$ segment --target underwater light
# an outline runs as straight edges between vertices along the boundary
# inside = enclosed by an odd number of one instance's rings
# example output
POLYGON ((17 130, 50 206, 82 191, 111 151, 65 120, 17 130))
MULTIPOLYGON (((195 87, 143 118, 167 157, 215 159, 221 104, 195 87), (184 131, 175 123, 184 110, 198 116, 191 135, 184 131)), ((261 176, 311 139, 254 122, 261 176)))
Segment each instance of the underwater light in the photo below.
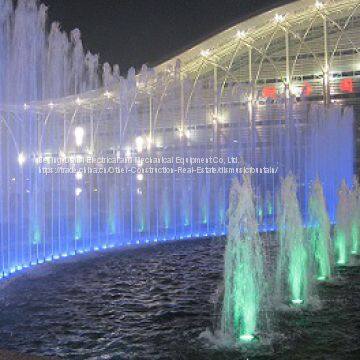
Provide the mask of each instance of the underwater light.
POLYGON ((326 277, 324 276, 319 276, 317 279, 317 280, 322 281, 326 280, 326 277))
POLYGON ((81 192, 82 194, 82 189, 80 188, 76 188, 75 190, 75 194, 76 196, 80 196, 81 192))
POLYGON ((290 301, 292 302, 292 303, 296 305, 299 305, 303 303, 305 301, 301 299, 294 299, 290 301))
POLYGON ((250 334, 244 334, 240 336, 240 340, 248 342, 253 340, 254 338, 254 336, 250 334))

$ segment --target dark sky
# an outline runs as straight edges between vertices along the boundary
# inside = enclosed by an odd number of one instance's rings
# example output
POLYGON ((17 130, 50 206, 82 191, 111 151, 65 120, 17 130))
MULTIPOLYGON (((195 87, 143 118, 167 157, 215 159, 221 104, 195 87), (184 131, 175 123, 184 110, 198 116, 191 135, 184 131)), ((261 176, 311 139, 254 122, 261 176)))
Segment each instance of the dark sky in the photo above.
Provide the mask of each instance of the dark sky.
POLYGON ((100 54, 100 62, 118 63, 123 73, 131 66, 139 67, 144 63, 154 65, 175 55, 184 49, 242 19, 263 9, 267 9, 290 1, 282 0, 42 0, 49 8, 48 13, 51 21, 58 20, 66 31, 78 27, 81 31, 85 47, 95 53, 100 54))

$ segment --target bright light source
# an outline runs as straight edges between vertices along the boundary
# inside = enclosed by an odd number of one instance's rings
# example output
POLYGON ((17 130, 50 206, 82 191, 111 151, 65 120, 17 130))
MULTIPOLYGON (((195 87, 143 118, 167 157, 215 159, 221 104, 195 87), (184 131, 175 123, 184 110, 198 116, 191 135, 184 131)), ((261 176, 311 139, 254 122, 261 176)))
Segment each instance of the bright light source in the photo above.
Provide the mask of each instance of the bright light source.
POLYGON ((144 177, 144 175, 142 174, 137 174, 137 177, 136 177, 138 181, 143 181, 144 177))
POLYGON ((55 104, 51 102, 47 105, 52 109, 53 109, 55 105, 53 105, 55 104))
POLYGON ((112 93, 108 91, 107 90, 104 94, 105 97, 109 99, 112 97, 112 93))
POLYGON ((23 106, 24 108, 24 110, 28 110, 29 108, 29 104, 28 106, 25 102, 23 106))
POLYGON ((320 10, 321 9, 324 7, 324 4, 320 1, 317 0, 315 3, 315 5, 316 9, 320 10))
POLYGON ((82 194, 82 189, 78 187, 78 188, 75 189, 75 194, 77 197, 80 196, 81 192, 82 194))
POLYGON ((81 105, 82 104, 82 100, 78 97, 75 102, 76 102, 77 105, 81 105))
POLYGON ((142 191, 141 188, 138 188, 137 190, 137 194, 140 195, 142 195, 142 191))
POLYGON ((139 153, 142 152, 144 144, 144 140, 143 137, 140 136, 136 138, 135 141, 136 148, 139 153))
POLYGON ((242 30, 238 30, 236 34, 236 37, 239 39, 243 39, 245 38, 247 34, 246 31, 242 30))
POLYGON ((76 172, 75 176, 76 180, 80 181, 81 179, 82 181, 83 176, 82 172, 78 171, 80 172, 76 172))
POLYGON ((76 127, 74 132, 76 144, 78 147, 82 146, 83 142, 84 134, 85 133, 83 128, 81 127, 76 127))
POLYGON ((280 23, 284 22, 285 18, 285 16, 280 14, 276 14, 274 19, 275 21, 275 23, 280 23))
POLYGON ((18 162, 21 167, 24 163, 25 163, 26 159, 25 155, 22 151, 20 154, 19 152, 18 158, 18 162))
POLYGON ((201 50, 200 55, 206 58, 207 57, 210 55, 210 49, 205 49, 207 50, 201 50))
POLYGON ((291 302, 296 305, 299 305, 303 303, 304 301, 301 299, 293 299, 291 302))
POLYGON ((244 334, 240 336, 240 340, 248 342, 253 340, 254 338, 254 336, 250 334, 244 334))

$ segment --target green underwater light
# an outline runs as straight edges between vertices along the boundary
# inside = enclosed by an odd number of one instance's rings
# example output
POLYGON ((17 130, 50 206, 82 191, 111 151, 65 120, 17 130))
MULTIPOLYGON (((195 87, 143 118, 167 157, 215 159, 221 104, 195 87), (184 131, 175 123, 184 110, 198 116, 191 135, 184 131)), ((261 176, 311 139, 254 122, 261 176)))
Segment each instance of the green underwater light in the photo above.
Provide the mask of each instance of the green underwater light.
POLYGON ((305 301, 301 299, 294 299, 290 301, 295 305, 300 305, 305 301))
POLYGON ((254 338, 254 336, 250 334, 244 334, 240 336, 240 340, 245 342, 249 342, 253 340, 254 338))
POLYGON ((326 279, 326 277, 324 276, 321 276, 317 277, 317 280, 321 281, 325 281, 326 279))

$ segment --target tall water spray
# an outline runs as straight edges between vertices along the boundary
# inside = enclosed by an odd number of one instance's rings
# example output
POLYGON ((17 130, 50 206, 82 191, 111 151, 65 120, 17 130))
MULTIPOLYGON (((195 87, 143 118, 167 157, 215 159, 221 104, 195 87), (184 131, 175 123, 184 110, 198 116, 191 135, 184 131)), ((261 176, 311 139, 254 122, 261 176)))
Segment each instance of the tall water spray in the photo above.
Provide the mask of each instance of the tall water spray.
POLYGON ((310 237, 312 253, 315 261, 317 279, 321 281, 326 280, 331 278, 332 270, 332 254, 331 237, 330 233, 331 227, 326 205, 326 203, 321 182, 317 179, 314 183, 311 190, 308 207, 309 217, 308 232, 310 237))
MULTIPOLYGON (((151 171, 154 164, 143 164, 144 174, 133 173, 130 163, 117 164, 117 160, 143 155, 157 157, 242 158, 244 164, 259 168, 275 167, 277 171, 255 175, 252 180, 256 195, 256 213, 262 230, 276 230, 277 209, 274 204, 280 178, 292 172, 302 184, 299 190, 300 208, 306 209, 309 185, 319 173, 332 221, 335 216, 336 191, 343 177, 350 184, 353 173, 353 112, 336 105, 324 106, 290 98, 285 101, 281 96, 262 106, 261 83, 255 84, 257 96, 249 103, 244 83, 210 81, 207 75, 194 79, 179 61, 165 69, 153 70, 144 66, 138 74, 130 68, 127 78, 120 78, 118 66, 99 65, 99 56, 84 52, 79 29, 65 34, 58 23, 47 26, 46 8, 36 0, 0 0, 0 278, 28 266, 74 254, 120 246, 131 245, 183 238, 223 235, 225 231, 225 212, 231 179, 239 163, 221 165, 221 173, 168 173, 160 175, 151 171), (91 171, 80 175, 83 165, 60 164, 65 173, 39 174, 42 168, 49 168, 38 159, 83 159, 88 158, 117 157, 113 164, 90 164, 91 171), (115 163, 126 169, 125 173, 112 173, 115 163)), ((166 170, 177 170, 175 165, 166 164, 166 170)), ((51 170, 59 167, 53 163, 51 170)))
POLYGON ((343 180, 339 192, 339 197, 336 215, 335 240, 335 245, 336 263, 339 265, 345 265, 349 263, 350 259, 352 243, 351 234, 351 208, 352 202, 350 190, 347 185, 345 180, 343 180))
POLYGON ((360 255, 360 186, 359 181, 357 177, 355 177, 353 182, 352 197, 352 213, 351 226, 352 248, 351 253, 355 255, 360 255))
POLYGON ((278 216, 277 220, 278 226, 278 237, 280 249, 278 254, 276 283, 278 296, 280 301, 290 302, 296 305, 307 303, 309 299, 310 279, 310 263, 308 253, 308 249, 304 232, 299 203, 297 196, 297 186, 296 181, 293 175, 289 175, 282 181, 278 208, 278 216))
POLYGON ((225 284, 222 314, 221 327, 223 334, 230 335, 235 342, 252 340, 259 330, 258 326, 259 320, 260 308, 262 303, 264 286, 263 261, 263 255, 261 243, 259 235, 252 189, 249 177, 244 177, 242 186, 237 179, 233 180, 230 192, 229 207, 229 225, 227 241, 225 252, 225 261, 224 282, 225 284))

